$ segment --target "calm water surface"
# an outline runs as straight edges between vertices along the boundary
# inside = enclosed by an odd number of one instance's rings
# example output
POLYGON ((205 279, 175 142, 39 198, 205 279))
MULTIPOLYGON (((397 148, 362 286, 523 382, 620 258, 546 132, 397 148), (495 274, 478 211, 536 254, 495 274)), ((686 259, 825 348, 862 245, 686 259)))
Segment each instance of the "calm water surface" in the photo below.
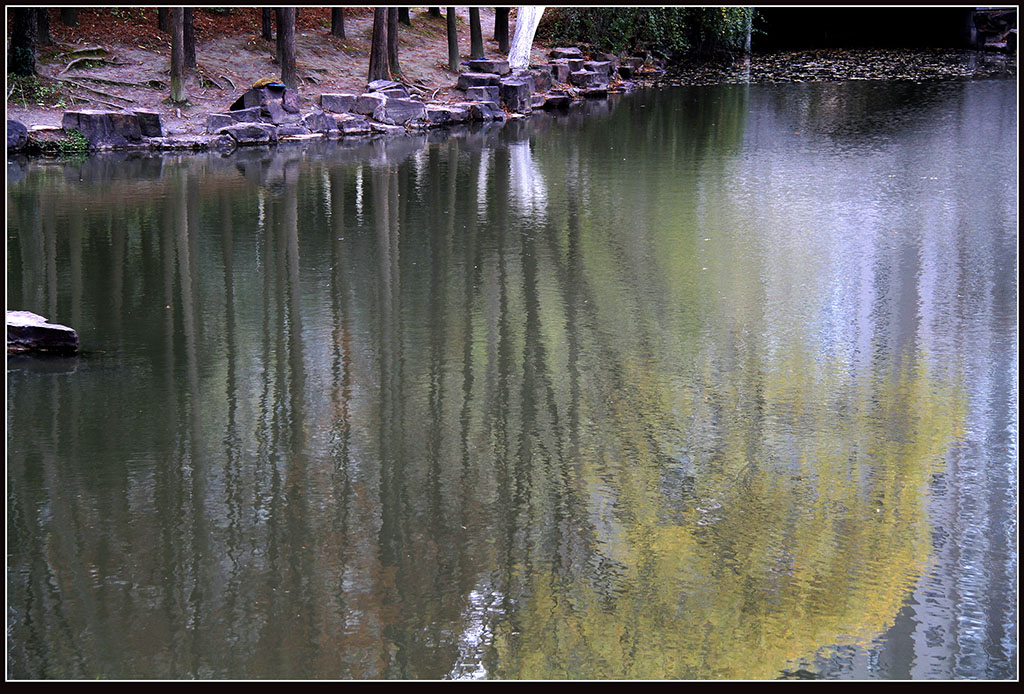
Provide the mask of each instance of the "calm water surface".
POLYGON ((935 84, 851 83, 657 90, 492 129, 355 145, 315 144, 231 156, 95 157, 81 163, 8 165, 7 308, 30 310, 79 329, 85 354, 71 359, 7 359, 7 674, 12 678, 1013 678, 1017 667, 1017 92, 1013 80, 935 84))

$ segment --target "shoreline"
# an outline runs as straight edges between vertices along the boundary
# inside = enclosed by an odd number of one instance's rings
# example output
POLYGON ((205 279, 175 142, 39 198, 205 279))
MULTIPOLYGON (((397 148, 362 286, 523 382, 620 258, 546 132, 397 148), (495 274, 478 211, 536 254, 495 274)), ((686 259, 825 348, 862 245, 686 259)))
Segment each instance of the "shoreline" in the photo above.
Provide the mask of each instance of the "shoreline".
POLYGON ((671 66, 649 55, 623 57, 606 54, 584 55, 579 48, 549 48, 547 64, 532 63, 529 69, 512 72, 505 61, 490 59, 462 63, 469 68, 444 95, 448 98, 423 100, 424 88, 392 81, 371 82, 363 93, 323 93, 299 106, 299 98, 281 87, 251 88, 238 97, 231 109, 205 114, 205 127, 163 127, 160 110, 142 107, 131 110, 65 110, 62 125, 24 124, 8 118, 8 155, 48 159, 116 151, 157 152, 218 152, 226 156, 240 148, 321 139, 392 137, 478 123, 503 122, 530 117, 535 110, 569 110, 587 101, 642 89, 727 84, 772 84, 878 80, 919 82, 1016 78, 1016 56, 979 50, 957 49, 918 49, 808 50, 746 56, 727 62, 692 62, 671 66))

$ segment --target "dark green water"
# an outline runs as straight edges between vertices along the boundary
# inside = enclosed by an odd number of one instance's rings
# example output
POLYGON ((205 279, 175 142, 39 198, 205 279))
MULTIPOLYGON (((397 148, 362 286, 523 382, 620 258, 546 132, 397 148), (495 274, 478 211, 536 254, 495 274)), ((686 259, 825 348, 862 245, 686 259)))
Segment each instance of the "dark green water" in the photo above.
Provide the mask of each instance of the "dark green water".
POLYGON ((8 164, 7 308, 33 311, 78 329, 85 354, 70 359, 7 359, 7 673, 9 678, 1014 678, 1017 664, 1017 95, 1015 81, 932 84, 851 83, 647 91, 561 117, 539 116, 492 130, 343 146, 324 143, 218 156, 96 157, 79 164, 8 164))

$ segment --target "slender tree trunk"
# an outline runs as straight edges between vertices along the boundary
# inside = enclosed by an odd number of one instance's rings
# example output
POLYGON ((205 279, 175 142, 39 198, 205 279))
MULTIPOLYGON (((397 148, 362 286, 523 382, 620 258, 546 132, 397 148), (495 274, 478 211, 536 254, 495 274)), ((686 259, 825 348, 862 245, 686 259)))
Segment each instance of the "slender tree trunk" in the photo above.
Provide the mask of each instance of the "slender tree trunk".
POLYGON ((387 38, 388 8, 376 7, 374 11, 374 15, 368 77, 369 82, 381 79, 390 79, 389 72, 387 38))
POLYGON ((186 68, 195 68, 197 64, 196 59, 196 52, 193 8, 187 7, 183 9, 183 32, 184 54, 184 64, 186 68))
POLYGON ((345 37, 344 20, 344 7, 332 7, 331 14, 331 34, 336 37, 344 39, 345 37))
POLYGON ((440 18, 441 14, 440 7, 428 7, 428 15, 434 17, 440 18))
POLYGON ((469 7, 471 43, 470 59, 484 58, 484 49, 481 24, 480 19, 480 11, 478 7, 469 7))
POLYGON ((509 52, 509 20, 510 8, 506 7, 495 7, 495 17, 494 38, 498 43, 499 51, 505 54, 509 52))
POLYGON ((37 36, 36 46, 52 46, 53 42, 50 33, 49 12, 49 8, 36 8, 37 36))
POLYGON ((36 13, 34 8, 11 8, 12 22, 8 50, 8 59, 7 68, 12 74, 23 76, 35 75, 36 13))
POLYGON ((273 34, 272 17, 273 13, 271 8, 261 8, 261 35, 263 39, 269 41, 274 38, 273 34))
POLYGON ((411 26, 410 8, 406 7, 399 7, 398 10, 398 21, 403 24, 407 26, 411 26))
POLYGON ((276 9, 277 17, 277 49, 278 59, 281 66, 282 81, 288 89, 297 90, 297 78, 295 56, 295 8, 283 7, 276 9))
POLYGON ((172 30, 171 19, 171 13, 170 8, 158 8, 158 29, 166 33, 170 34, 172 30))
POLYGON ((184 31, 183 8, 171 8, 171 37, 172 41, 170 78, 171 102, 182 103, 187 100, 184 84, 184 31))
POLYGON ((459 56, 456 17, 455 7, 448 7, 446 11, 449 64, 449 69, 453 72, 459 72, 459 56))
POLYGON ((391 77, 395 79, 402 79, 402 74, 398 54, 399 50, 398 37, 398 8, 392 7, 388 9, 388 25, 387 30, 388 60, 391 77))
POLYGON ((78 18, 78 11, 77 7, 65 7, 61 7, 60 14, 61 21, 65 26, 72 27, 77 27, 79 23, 78 18))

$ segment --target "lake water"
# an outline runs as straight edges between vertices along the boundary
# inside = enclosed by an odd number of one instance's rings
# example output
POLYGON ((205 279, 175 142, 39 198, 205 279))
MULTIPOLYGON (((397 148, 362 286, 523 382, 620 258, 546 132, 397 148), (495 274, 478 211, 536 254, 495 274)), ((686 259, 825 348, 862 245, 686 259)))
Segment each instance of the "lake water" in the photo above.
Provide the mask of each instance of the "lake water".
POLYGON ((1017 665, 1018 260, 1016 82, 999 80, 926 84, 862 82, 650 90, 495 128, 355 144, 320 143, 220 156, 97 156, 81 162, 8 164, 7 308, 29 310, 78 329, 84 352, 75 358, 7 358, 7 673, 9 678, 731 678, 1015 678, 1017 665))

